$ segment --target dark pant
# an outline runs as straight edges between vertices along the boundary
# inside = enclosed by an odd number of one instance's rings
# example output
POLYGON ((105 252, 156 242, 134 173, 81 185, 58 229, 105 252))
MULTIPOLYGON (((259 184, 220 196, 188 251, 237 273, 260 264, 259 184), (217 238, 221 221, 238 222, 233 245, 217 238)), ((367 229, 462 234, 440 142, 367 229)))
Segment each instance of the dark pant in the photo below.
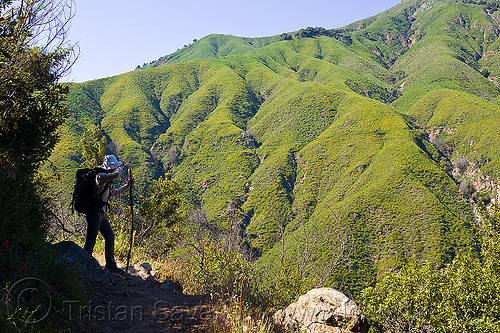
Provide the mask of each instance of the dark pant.
POLYGON ((104 213, 100 208, 95 207, 91 207, 89 211, 86 215, 87 225, 87 233, 86 240, 84 248, 85 251, 92 255, 93 249, 95 245, 98 232, 100 231, 105 241, 105 254, 106 266, 111 267, 115 267, 116 265, 114 258, 114 235, 111 226, 104 213))

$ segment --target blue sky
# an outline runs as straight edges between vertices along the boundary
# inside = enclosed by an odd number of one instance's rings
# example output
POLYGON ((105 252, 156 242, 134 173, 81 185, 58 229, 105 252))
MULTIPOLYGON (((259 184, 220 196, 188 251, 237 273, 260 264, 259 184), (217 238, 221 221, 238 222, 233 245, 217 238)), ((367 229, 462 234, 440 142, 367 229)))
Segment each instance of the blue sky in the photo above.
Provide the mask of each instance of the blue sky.
POLYGON ((339 28, 353 22, 379 13, 397 4, 401 0, 304 0, 300 1, 266 0, 241 1, 217 0, 208 1, 186 0, 167 1, 157 0, 75 0, 77 8, 76 15, 72 22, 70 33, 71 41, 79 43, 81 54, 70 75, 65 81, 80 82, 119 74, 133 70, 137 66, 173 52, 196 39, 213 33, 232 34, 236 36, 251 37, 269 36, 309 27, 339 28))

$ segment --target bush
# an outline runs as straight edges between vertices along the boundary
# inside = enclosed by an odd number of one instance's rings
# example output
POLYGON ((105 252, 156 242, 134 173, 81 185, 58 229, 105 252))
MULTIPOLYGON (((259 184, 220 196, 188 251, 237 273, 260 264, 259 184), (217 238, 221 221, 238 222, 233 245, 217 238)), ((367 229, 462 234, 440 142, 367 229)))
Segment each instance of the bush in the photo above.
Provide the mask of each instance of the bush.
POLYGON ((239 236, 234 233, 217 230, 201 211, 195 208, 191 211, 189 219, 177 227, 177 243, 166 256, 153 261, 156 270, 160 279, 166 279, 181 283, 184 293, 210 295, 210 304, 212 316, 208 332, 273 332, 273 326, 268 306, 270 302, 257 293, 256 285, 259 281, 253 269, 253 264, 243 246, 239 242, 239 236))
POLYGON ((0 214, 0 266, 1 298, 7 301, 0 308, 0 331, 5 332, 34 331, 39 332, 56 332, 68 329, 71 325, 62 314, 63 299, 75 299, 80 290, 70 269, 54 261, 54 254, 49 244, 45 243, 48 215, 46 204, 37 191, 38 184, 35 173, 40 164, 47 159, 58 140, 58 129, 68 115, 64 102, 69 87, 57 83, 71 64, 71 51, 65 40, 67 26, 73 14, 71 4, 63 1, 7 1, 0 2, 2 29, 0 38, 0 107, 2 114, 0 121, 0 214), (30 324, 30 318, 37 315, 38 305, 44 307, 45 303, 39 303, 33 288, 18 298, 9 298, 11 288, 27 277, 40 282, 40 287, 52 301, 53 309, 48 314, 48 318, 37 323, 30 324), (19 304, 23 300, 31 300, 31 303, 19 304))
POLYGON ((185 253, 174 260, 177 262, 178 268, 182 271, 182 275, 173 276, 174 280, 178 280, 180 276, 180 282, 187 293, 196 294, 202 294, 206 293, 217 294, 221 296, 227 294, 233 294, 239 281, 248 281, 250 274, 252 265, 239 253, 224 240, 215 241, 214 239, 203 238, 199 243, 191 243, 190 249, 185 253))
POLYGON ((451 264, 440 270, 436 270, 428 264, 423 266, 414 259, 397 272, 385 274, 375 286, 364 290, 361 305, 380 331, 407 332, 498 332, 500 328, 500 309, 498 305, 500 301, 500 210, 497 206, 487 209, 480 201, 478 209, 481 215, 481 252, 469 251, 458 255, 451 264))
POLYGON ((473 194, 475 190, 473 186, 469 181, 464 179, 464 180, 461 181, 459 185, 459 191, 463 196, 468 198, 473 194))
POLYGON ((463 174, 463 172, 467 169, 468 163, 467 159, 465 157, 461 156, 454 161, 453 162, 453 166, 457 169, 459 174, 463 174))
POLYGON ((148 254, 154 257, 162 257, 169 249, 176 238, 176 231, 172 228, 177 223, 185 219, 184 215, 180 209, 181 203, 182 186, 176 181, 171 179, 169 173, 157 180, 153 180, 147 191, 146 197, 140 197, 140 203, 137 216, 135 220, 136 239, 137 245, 143 249, 148 254))

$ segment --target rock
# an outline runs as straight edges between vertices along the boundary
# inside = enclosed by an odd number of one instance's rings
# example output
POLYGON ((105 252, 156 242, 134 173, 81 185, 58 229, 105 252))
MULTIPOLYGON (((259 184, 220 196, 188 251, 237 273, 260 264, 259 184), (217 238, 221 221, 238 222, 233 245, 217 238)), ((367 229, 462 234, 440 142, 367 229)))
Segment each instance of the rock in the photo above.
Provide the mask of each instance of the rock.
POLYGON ((139 275, 133 274, 130 273, 130 268, 129 270, 129 274, 126 275, 124 280, 128 282, 129 282, 130 285, 139 284, 143 284, 146 280, 139 275))
MULTIPOLYGON (((153 278, 156 274, 149 263, 145 263, 128 266, 128 274, 125 276, 105 270, 101 267, 96 259, 72 241, 64 241, 53 245, 56 251, 57 259, 69 265, 74 265, 80 274, 82 281, 90 282, 94 281, 100 283, 111 285, 127 285, 132 286, 136 285, 153 284, 161 284, 153 278)), ((177 292, 180 288, 182 294, 182 289, 178 283, 178 287, 173 285, 170 287, 177 292)))
POLYGON ((342 293, 330 288, 320 288, 311 290, 304 295, 300 296, 297 302, 293 303, 283 310, 279 310, 273 317, 276 324, 283 329, 293 331, 298 331, 310 333, 365 333, 369 330, 366 318, 362 314, 360 308, 351 300, 342 293))
POLYGON ((79 270, 80 275, 84 281, 90 279, 100 283, 109 282, 110 278, 109 274, 102 269, 97 260, 83 249, 71 241, 63 241, 54 245, 56 252, 57 259, 67 264, 75 265, 79 270))
POLYGON ((178 294, 182 294, 183 293, 183 289, 181 285, 179 283, 167 280, 164 280, 160 285, 160 289, 164 290, 168 290, 178 294))
POLYGON ((146 281, 153 281, 155 273, 149 263, 144 263, 137 265, 129 266, 128 274, 125 278, 115 273, 108 272, 101 267, 96 259, 75 243, 71 241, 63 241, 54 245, 56 252, 57 258, 67 264, 74 265, 78 268, 82 280, 93 280, 99 283, 118 284, 124 281, 125 282, 131 284, 142 284, 146 281))
POLYGON ((155 273, 152 269, 151 265, 148 263, 141 263, 143 264, 139 264, 128 266, 128 274, 131 275, 139 277, 143 280, 153 280, 154 278, 155 273))
POLYGON ((152 268, 150 264, 148 263, 143 263, 139 265, 141 266, 139 267, 141 267, 147 271, 147 272, 151 272, 152 270, 152 268))

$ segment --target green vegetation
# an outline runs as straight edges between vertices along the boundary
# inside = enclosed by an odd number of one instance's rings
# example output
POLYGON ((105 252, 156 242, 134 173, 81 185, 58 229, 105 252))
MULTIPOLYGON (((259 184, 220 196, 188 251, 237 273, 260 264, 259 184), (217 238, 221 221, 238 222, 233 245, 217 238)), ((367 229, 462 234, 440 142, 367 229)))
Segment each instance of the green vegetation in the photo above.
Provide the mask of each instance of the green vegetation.
POLYGON ((142 69, 149 68, 192 60, 211 58, 218 58, 230 55, 251 53, 258 49, 263 47, 277 40, 276 36, 256 38, 245 38, 241 37, 217 34, 213 34, 198 40, 194 40, 193 43, 169 55, 160 58, 147 64, 143 64, 143 68, 139 66, 135 69, 142 69))
POLYGON ((5 0, 0 2, 2 32, 0 36, 0 107, 2 114, 0 122, 0 262, 2 269, 0 275, 2 305, 0 307, 0 331, 5 332, 57 332, 70 329, 75 325, 62 315, 66 300, 82 301, 82 293, 75 276, 74 268, 56 261, 52 248, 45 240, 50 213, 46 206, 47 202, 39 193, 40 182, 36 174, 37 169, 50 155, 58 139, 58 129, 69 113, 63 102, 68 92, 68 87, 57 84, 71 61, 72 52, 64 38, 66 33, 65 27, 72 15, 71 8, 59 3, 40 1, 11 1, 5 0), (40 321, 42 312, 50 308, 54 310, 47 314, 48 320, 40 321), (33 40, 37 40, 40 44, 34 45, 33 40))
MULTIPOLYGON (((140 200, 139 213, 135 220, 136 238, 137 249, 143 253, 146 253, 153 257, 163 257, 171 247, 173 239, 178 235, 175 235, 176 230, 170 231, 176 224, 184 220, 184 216, 180 209, 181 205, 181 200, 182 188, 179 183, 171 179, 168 174, 164 177, 153 181, 149 188, 146 196, 140 200)), ((119 225, 123 225, 123 218, 120 217, 116 219, 119 225)))
POLYGON ((104 159, 106 147, 106 139, 103 135, 102 130, 99 126, 91 125, 82 135, 80 139, 80 146, 82 150, 82 157, 83 161, 81 165, 82 168, 94 168, 100 166, 104 159))
POLYGON ((374 287, 364 291, 363 302, 368 315, 374 320, 374 331, 408 332, 415 331, 449 332, 454 331, 481 332, 495 332, 499 330, 498 315, 499 317, 498 303, 500 294, 499 285, 499 238, 500 214, 496 205, 490 213, 484 205, 480 205, 481 221, 481 251, 479 255, 468 251, 460 254, 447 267, 437 271, 429 264, 423 266, 414 259, 407 263, 397 272, 385 274, 374 287))
MULTIPOLYGON (((83 156, 71 146, 84 129, 94 124, 100 125, 105 133, 109 149, 132 167, 138 182, 138 193, 146 195, 149 184, 168 172, 182 185, 188 202, 202 207, 210 224, 218 230, 238 229, 245 247, 258 256, 258 266, 279 267, 280 242, 291 237, 290 244, 304 241, 299 225, 328 227, 332 222, 330 210, 353 233, 354 249, 349 258, 332 273, 325 283, 355 296, 381 272, 401 265, 409 256, 431 261, 437 268, 449 263, 461 249, 470 247, 475 238, 472 208, 466 199, 480 196, 494 198, 493 185, 479 187, 478 182, 485 178, 495 182, 498 172, 498 107, 495 101, 500 91, 494 83, 496 73, 489 56, 499 34, 493 27, 498 26, 488 4, 406 0, 388 11, 338 30, 307 28, 287 36, 252 39, 218 35, 210 35, 144 69, 109 78, 71 85, 68 103, 71 113, 62 131, 62 139, 54 151, 52 160, 62 179, 67 179, 83 156)), ((311 267, 327 259, 318 257, 310 263, 311 267)), ((321 244, 321 251, 328 253, 333 249, 321 244)))
MULTIPOLYGON (((78 217, 68 217, 66 210, 75 170, 94 153, 79 150, 80 136, 102 128, 108 153, 116 154, 135 172, 138 213, 137 246, 145 257, 154 259, 162 277, 179 281, 189 293, 228 293, 230 299, 218 298, 219 312, 240 319, 250 305, 269 299, 251 318, 265 316, 266 310, 285 305, 310 288, 330 285, 363 302, 376 328, 403 331, 432 327, 437 331, 495 331, 496 306, 486 310, 496 298, 496 277, 496 213, 488 215, 483 207, 481 224, 474 218, 474 206, 498 202, 500 127, 498 46, 500 34, 500 12, 495 2, 406 0, 383 13, 336 30, 308 28, 278 36, 257 38, 211 35, 138 70, 109 78, 58 87, 69 90, 67 105, 71 114, 60 130, 61 138, 39 176, 59 203, 52 202, 51 211, 72 235, 53 222, 52 236, 78 239, 78 217), (478 306, 468 307, 466 299, 478 306)), ((117 257, 123 256, 127 249, 129 211, 120 200, 114 206, 114 227, 117 238, 117 257)), ((263 319, 262 332, 272 329, 263 319)))

